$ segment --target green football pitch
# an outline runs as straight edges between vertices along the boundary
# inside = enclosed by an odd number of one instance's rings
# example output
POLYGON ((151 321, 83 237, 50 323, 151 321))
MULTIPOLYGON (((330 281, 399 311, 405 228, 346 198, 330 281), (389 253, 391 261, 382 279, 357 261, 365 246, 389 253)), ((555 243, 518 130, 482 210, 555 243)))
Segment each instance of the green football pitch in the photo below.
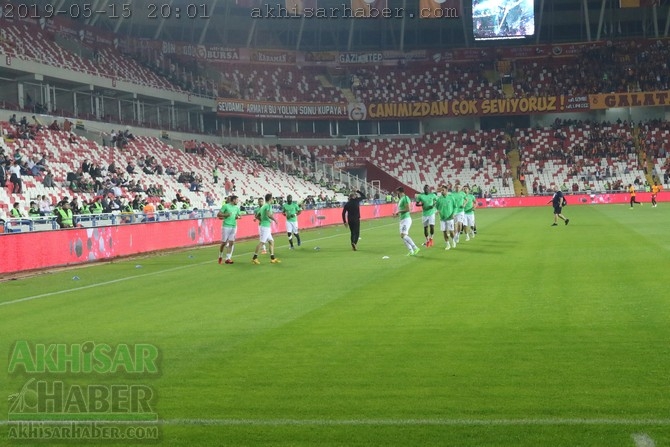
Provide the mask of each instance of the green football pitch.
MULTIPOLYGON (((0 445, 45 445, 19 439, 8 416, 13 396, 31 379, 79 385, 139 384, 156 392, 151 407, 159 433, 158 441, 105 441, 104 445, 229 446, 386 445, 409 446, 670 446, 670 298, 666 276, 670 262, 670 206, 631 208, 625 205, 577 206, 565 208, 571 224, 552 227, 552 207, 477 210, 477 238, 446 252, 439 235, 436 244, 409 258, 399 237, 397 220, 383 219, 363 222, 358 252, 350 250, 348 231, 341 226, 303 231, 303 246, 290 252, 284 233, 275 233, 281 264, 269 264, 269 255, 261 255, 261 265, 250 264, 255 241, 238 242, 233 265, 218 265, 215 246, 45 273, 0 284, 0 420, 0 445), (44 371, 12 370, 18 345, 75 346, 88 342, 93 346, 150 345, 158 351, 155 371, 128 372, 120 368, 103 371, 44 371)), ((416 215, 410 234, 419 245, 424 240, 420 220, 416 215)), ((76 398, 68 409, 73 419, 85 420, 80 407, 76 398)), ((70 445, 69 439, 48 445, 70 445)))

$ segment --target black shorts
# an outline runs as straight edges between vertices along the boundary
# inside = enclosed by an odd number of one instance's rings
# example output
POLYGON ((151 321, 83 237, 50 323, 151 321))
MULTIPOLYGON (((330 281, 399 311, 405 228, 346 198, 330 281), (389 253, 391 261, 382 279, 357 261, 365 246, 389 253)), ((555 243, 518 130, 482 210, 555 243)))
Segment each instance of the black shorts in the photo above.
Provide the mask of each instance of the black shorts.
POLYGON ((561 214, 562 210, 562 207, 560 206, 555 206, 553 207, 554 209, 554 214, 561 214))

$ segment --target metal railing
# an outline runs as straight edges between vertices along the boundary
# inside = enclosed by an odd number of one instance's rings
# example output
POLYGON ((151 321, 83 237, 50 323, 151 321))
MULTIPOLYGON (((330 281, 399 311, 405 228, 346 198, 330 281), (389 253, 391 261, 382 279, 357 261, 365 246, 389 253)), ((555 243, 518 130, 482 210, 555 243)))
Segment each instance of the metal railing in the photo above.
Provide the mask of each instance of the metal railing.
MULTIPOLYGON (((76 215, 73 218, 73 223, 75 227, 86 228, 91 228, 108 226, 132 224, 208 218, 216 217, 217 211, 210 209, 203 209, 201 210, 171 210, 157 211, 153 213, 134 212, 132 213, 111 213, 76 215)), ((23 218, 13 218, 9 219, 4 222, 4 234, 38 231, 47 231, 61 229, 56 216, 43 216, 45 217, 23 218)))

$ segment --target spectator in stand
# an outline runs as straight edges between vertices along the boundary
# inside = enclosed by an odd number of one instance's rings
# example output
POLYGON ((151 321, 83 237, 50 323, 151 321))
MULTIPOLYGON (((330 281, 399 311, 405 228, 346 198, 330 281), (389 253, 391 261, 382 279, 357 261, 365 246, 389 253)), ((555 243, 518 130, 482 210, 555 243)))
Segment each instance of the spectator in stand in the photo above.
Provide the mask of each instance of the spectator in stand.
POLYGON ((63 128, 62 130, 69 133, 70 131, 71 133, 72 126, 72 122, 67 119, 65 119, 63 123, 63 128))
POLYGON ((80 181, 82 177, 81 168, 80 168, 75 172, 68 172, 66 178, 67 186, 71 191, 76 192, 80 190, 80 181))
POLYGON ((82 163, 81 168, 82 168, 82 172, 90 174, 92 165, 89 159, 85 159, 82 163))
POLYGON ((54 131, 60 131, 60 127, 56 119, 49 125, 48 129, 54 131))
POLYGON ((73 218, 73 213, 67 198, 64 198, 56 208, 54 212, 57 217, 57 221, 61 229, 66 228, 72 228, 74 223, 73 218))
POLYGON ((16 193, 21 194, 23 190, 23 185, 21 177, 21 172, 20 163, 15 160, 12 165, 9 169, 10 177, 10 181, 12 184, 12 193, 16 193))
POLYGON ((40 215, 44 216, 51 215, 53 211, 53 208, 50 201, 47 199, 46 195, 42 195, 40 201, 39 199, 38 208, 40 215))
POLYGON ((16 114, 14 114, 10 117, 9 122, 9 124, 12 125, 18 125, 17 118, 16 119, 16 114))
POLYGON ((94 162, 89 169, 89 174, 90 174, 92 178, 96 179, 102 177, 102 170, 99 164, 95 163, 94 162))
POLYGON ((196 192, 200 191, 202 180, 200 176, 198 175, 199 176, 195 176, 190 186, 190 191, 192 191, 196 192))
POLYGON ((153 204, 154 203, 143 201, 142 204, 143 205, 141 211, 145 214, 146 218, 147 221, 151 222, 156 220, 155 214, 156 208, 153 204))
POLYGON ((73 214, 77 215, 81 213, 81 209, 77 197, 74 197, 70 203, 70 207, 71 209, 73 214))
POLYGON ((135 195, 133 200, 131 203, 132 209, 140 212, 143 207, 143 203, 139 195, 135 195))
POLYGON ((26 169, 25 170, 27 175, 29 175, 34 177, 39 175, 40 174, 40 170, 34 160, 30 158, 29 157, 27 161, 25 164, 26 169))
POLYGON ((55 187, 54 178, 52 172, 49 170, 47 170, 45 176, 43 180, 43 186, 49 188, 53 188, 55 187))
POLYGON ((4 160, 0 160, 0 188, 4 188, 6 184, 7 178, 7 171, 6 164, 4 160))
POLYGON ((208 207, 211 207, 215 205, 215 200, 211 192, 207 192, 205 198, 206 202, 208 207))
POLYGON ((22 211, 20 209, 20 203, 16 201, 13 205, 12 209, 10 211, 9 216, 14 219, 26 217, 22 211))
POLYGON ((30 203, 30 207, 28 212, 28 216, 32 218, 36 218, 41 216, 41 214, 37 205, 35 201, 31 201, 30 203))

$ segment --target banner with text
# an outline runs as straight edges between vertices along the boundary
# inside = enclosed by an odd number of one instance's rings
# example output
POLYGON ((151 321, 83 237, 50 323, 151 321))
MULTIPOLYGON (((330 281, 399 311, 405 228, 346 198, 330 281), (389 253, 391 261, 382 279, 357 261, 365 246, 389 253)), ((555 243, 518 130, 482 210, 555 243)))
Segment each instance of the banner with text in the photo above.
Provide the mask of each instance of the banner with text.
POLYGON ((619 93, 605 94, 595 94, 589 95, 589 99, 590 109, 604 109, 624 107, 639 107, 662 106, 666 106, 670 105, 670 92, 666 91, 660 91, 658 92, 619 93))
POLYGON ((217 101, 217 111, 220 116, 248 118, 304 119, 349 119, 349 109, 347 104, 329 103, 294 103, 266 102, 219 98, 217 101))
POLYGON ((469 100, 451 100, 397 103, 372 103, 367 105, 367 119, 397 119, 452 116, 472 116, 511 115, 539 113, 571 112, 589 109, 589 96, 553 96, 551 97, 539 97, 469 100))

